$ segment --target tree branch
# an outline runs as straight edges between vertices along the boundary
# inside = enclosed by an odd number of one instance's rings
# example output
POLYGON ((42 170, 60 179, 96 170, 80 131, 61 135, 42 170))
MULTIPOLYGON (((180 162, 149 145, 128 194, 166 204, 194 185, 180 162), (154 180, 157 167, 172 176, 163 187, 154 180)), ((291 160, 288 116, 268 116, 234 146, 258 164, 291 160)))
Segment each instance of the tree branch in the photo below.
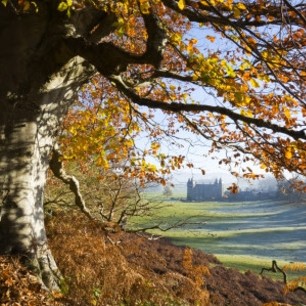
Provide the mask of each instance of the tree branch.
MULTIPOLYGON (((286 5, 299 16, 304 23, 305 27, 306 25, 306 19, 304 15, 302 13, 302 9, 300 12, 297 8, 296 10, 296 7, 291 4, 290 3, 288 0, 283 0, 286 5)), ((304 14, 306 10, 306 5, 301 3, 302 6, 304 10, 304 14)))
POLYGON ((50 164, 50 168, 55 176, 69 186, 70 189, 75 196, 75 203, 88 218, 92 220, 94 219, 86 205, 81 193, 79 185, 79 181, 73 176, 72 175, 68 175, 65 170, 62 162, 61 159, 62 156, 57 146, 55 146, 53 150, 52 159, 51 157, 50 164))
MULTIPOLYGON (((266 4, 265 7, 260 6, 255 3, 244 3, 248 10, 252 15, 259 16, 273 15, 274 20, 270 21, 257 19, 249 19, 242 15, 239 19, 233 18, 232 10, 224 6, 221 8, 211 4, 209 0, 204 5, 203 1, 199 2, 188 0, 185 7, 182 11, 178 5, 178 1, 172 0, 162 0, 165 6, 175 11, 179 14, 184 15, 190 21, 200 23, 210 22, 211 23, 215 23, 219 25, 230 25, 242 28, 254 26, 258 27, 272 24, 279 25, 283 23, 283 17, 279 5, 273 5, 272 1, 266 4)), ((305 19, 301 12, 303 10, 297 10, 293 5, 288 5, 288 1, 285 1, 288 7, 290 12, 295 12, 299 18, 291 18, 291 24, 302 25, 305 19)))
POLYGON ((306 134, 304 130, 290 130, 285 127, 277 125, 262 119, 249 117, 239 114, 235 112, 230 109, 220 106, 215 106, 203 104, 186 104, 175 102, 171 102, 169 103, 141 97, 136 94, 127 86, 125 84, 122 79, 118 76, 113 75, 111 79, 116 85, 119 90, 123 93, 132 101, 137 104, 142 106, 146 106, 152 109, 159 109, 179 113, 184 111, 189 112, 206 112, 217 113, 225 115, 234 121, 239 121, 244 122, 249 125, 253 124, 259 127, 269 129, 276 133, 281 133, 291 137, 296 140, 301 139, 306 141, 306 134))
POLYGON ((113 74, 117 74, 126 70, 128 65, 133 64, 145 64, 152 65, 156 68, 158 68, 163 58, 163 54, 167 41, 165 29, 163 27, 157 16, 153 14, 142 15, 148 36, 146 43, 146 50, 142 53, 133 52, 124 49, 112 42, 99 40, 100 31, 105 35, 103 31, 99 29, 95 30, 91 37, 87 39, 80 37, 70 37, 65 40, 65 43, 74 54, 79 55, 87 59, 92 64, 93 64, 102 75, 107 76, 113 74))
POLYGON ((163 225, 163 224, 161 221, 160 223, 138 229, 132 230, 134 229, 128 230, 126 231, 129 232, 144 232, 155 229, 159 230, 163 232, 169 231, 171 229, 178 228, 187 225, 202 225, 207 223, 205 222, 192 222, 188 220, 191 220, 196 217, 195 216, 191 216, 182 220, 179 220, 167 226, 163 225))
POLYGON ((276 260, 273 260, 272 263, 272 267, 270 268, 262 268, 261 272, 259 273, 262 275, 264 271, 272 272, 275 273, 279 272, 283 274, 283 278, 284 284, 287 284, 287 276, 285 272, 280 268, 278 266, 276 260))

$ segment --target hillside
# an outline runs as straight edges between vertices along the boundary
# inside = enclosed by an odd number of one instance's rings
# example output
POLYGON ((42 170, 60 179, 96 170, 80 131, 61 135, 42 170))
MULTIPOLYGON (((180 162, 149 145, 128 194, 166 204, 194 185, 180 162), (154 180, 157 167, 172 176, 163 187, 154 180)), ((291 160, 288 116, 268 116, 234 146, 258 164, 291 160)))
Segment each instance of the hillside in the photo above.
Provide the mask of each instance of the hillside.
MULTIPOLYGON (((206 305, 219 306, 230 305, 235 306, 250 305, 255 306, 274 301, 291 305, 299 305, 306 304, 306 292, 298 291, 284 295, 284 286, 265 277, 261 277, 250 272, 242 274, 234 270, 225 268, 215 257, 196 250, 191 251, 182 247, 178 247, 163 239, 153 241, 145 237, 130 233, 119 231, 111 233, 98 223, 90 222, 78 213, 68 213, 59 213, 47 220, 50 244, 56 259, 65 278, 63 284, 64 294, 53 297, 41 290, 39 285, 33 276, 26 272, 16 259, 0 257, 0 291, 1 305, 65 305, 69 306, 76 305, 82 306, 93 305, 141 305, 145 306, 162 305, 206 305)), ((285 305, 276 303, 271 305, 285 305)))

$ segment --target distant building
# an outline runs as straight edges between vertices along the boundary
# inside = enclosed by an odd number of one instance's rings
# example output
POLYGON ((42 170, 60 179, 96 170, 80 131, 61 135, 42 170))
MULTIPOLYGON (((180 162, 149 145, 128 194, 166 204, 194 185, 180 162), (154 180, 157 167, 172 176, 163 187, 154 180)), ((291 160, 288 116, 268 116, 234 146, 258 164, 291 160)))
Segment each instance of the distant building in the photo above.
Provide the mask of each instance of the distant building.
POLYGON ((238 193, 233 193, 227 190, 224 194, 224 201, 234 202, 249 201, 256 201, 271 200, 276 198, 276 191, 269 191, 263 192, 256 190, 247 190, 243 191, 239 191, 238 193))
POLYGON ((221 179, 217 180, 217 178, 214 183, 195 183, 193 179, 189 179, 187 183, 187 201, 208 201, 212 200, 217 201, 222 199, 223 193, 222 181, 221 179))

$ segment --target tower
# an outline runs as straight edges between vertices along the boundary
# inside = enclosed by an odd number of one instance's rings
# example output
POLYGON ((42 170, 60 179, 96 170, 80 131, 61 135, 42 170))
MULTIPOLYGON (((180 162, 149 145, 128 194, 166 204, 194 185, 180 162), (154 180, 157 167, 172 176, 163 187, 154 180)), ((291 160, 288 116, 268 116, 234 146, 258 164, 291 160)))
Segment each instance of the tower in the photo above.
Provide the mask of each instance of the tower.
POLYGON ((220 177, 218 185, 220 186, 218 186, 219 190, 219 196, 218 194, 219 199, 222 199, 223 195, 223 193, 222 180, 220 177))
POLYGON ((192 201, 193 197, 193 188, 194 184, 193 179, 188 179, 187 184, 187 199, 188 201, 192 201))

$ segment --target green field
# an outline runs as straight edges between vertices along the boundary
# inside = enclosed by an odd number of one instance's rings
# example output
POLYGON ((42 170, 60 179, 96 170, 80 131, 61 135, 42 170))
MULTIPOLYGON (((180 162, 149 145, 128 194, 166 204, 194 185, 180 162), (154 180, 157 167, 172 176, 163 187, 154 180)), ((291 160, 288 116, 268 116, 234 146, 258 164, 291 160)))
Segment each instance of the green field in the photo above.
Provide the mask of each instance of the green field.
MULTIPOLYGON (((181 220, 188 219, 184 226, 166 231, 151 230, 151 234, 169 237, 175 244, 188 246, 200 249, 208 253, 216 255, 226 266, 237 268, 244 271, 249 269, 258 272, 264 267, 270 267, 273 259, 281 266, 289 262, 306 262, 306 204, 267 201, 263 202, 243 202, 239 203, 217 202, 209 202, 191 203, 172 200, 164 201, 165 207, 155 212, 155 216, 134 219, 134 226, 141 227, 149 227, 159 223, 161 227, 166 228, 181 220)), ((154 197, 150 195, 150 200, 154 197)))

